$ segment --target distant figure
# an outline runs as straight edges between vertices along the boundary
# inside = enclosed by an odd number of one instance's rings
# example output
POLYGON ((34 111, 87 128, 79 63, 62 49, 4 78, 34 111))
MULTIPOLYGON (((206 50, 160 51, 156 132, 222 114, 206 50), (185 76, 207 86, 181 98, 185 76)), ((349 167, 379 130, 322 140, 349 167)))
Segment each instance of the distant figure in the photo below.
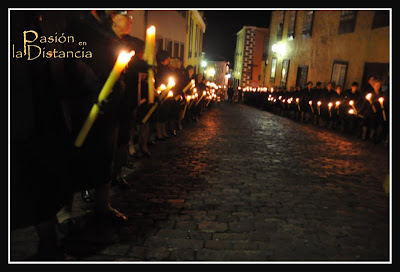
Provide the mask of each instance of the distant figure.
POLYGON ((234 91, 232 86, 231 85, 228 89, 228 102, 232 103, 233 99, 234 91))

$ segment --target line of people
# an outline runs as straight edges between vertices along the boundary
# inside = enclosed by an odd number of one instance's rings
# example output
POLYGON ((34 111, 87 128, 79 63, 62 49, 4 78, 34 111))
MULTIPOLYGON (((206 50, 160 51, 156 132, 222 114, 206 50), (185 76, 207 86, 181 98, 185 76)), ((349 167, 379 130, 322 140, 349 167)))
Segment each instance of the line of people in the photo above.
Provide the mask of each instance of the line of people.
POLYGON ((314 87, 310 80, 303 89, 299 86, 288 89, 281 87, 269 88, 254 88, 246 87, 242 89, 243 93, 243 103, 255 106, 262 109, 306 123, 311 123, 317 126, 337 130, 343 133, 348 133, 353 134, 365 140, 370 140, 377 144, 383 141, 387 147, 389 140, 389 91, 383 91, 382 81, 371 75, 368 80, 368 86, 360 92, 358 82, 353 82, 350 90, 343 90, 342 86, 329 82, 324 86, 321 82, 317 82, 314 87))
MULTIPOLYGON (((11 81, 10 182, 10 207, 11 229, 34 224, 39 237, 38 260, 69 260, 74 258, 65 254, 58 243, 56 227, 73 226, 72 208, 74 192, 81 192, 84 200, 93 202, 93 213, 100 223, 119 225, 129 220, 124 214, 113 207, 110 201, 110 189, 112 185, 130 186, 121 174, 123 166, 132 167, 132 160, 151 156, 148 146, 177 135, 177 131, 182 129, 182 121, 196 121, 215 96, 201 74, 194 75, 192 66, 183 67, 181 59, 171 59, 167 51, 156 52, 157 64, 154 68, 142 59, 145 45, 142 40, 129 36, 134 19, 125 10, 49 11, 16 11, 11 14, 11 40, 16 44, 20 44, 23 31, 32 29, 45 36, 61 33, 73 36, 76 41, 84 41, 93 54, 93 58, 67 58, 63 59, 39 58, 33 61, 20 59, 11 61, 10 68, 11 81), (111 71, 121 50, 129 51, 134 50, 135 54, 114 86, 111 93, 105 101, 98 102, 99 94, 111 71), (74 142, 94 103, 100 107, 100 113, 81 147, 74 146, 74 142), (148 102, 148 68, 155 69, 155 100, 159 105, 147 121, 143 121, 154 105, 148 102), (172 76, 175 85, 171 90, 173 94, 162 100, 159 90, 170 82, 172 76), (184 86, 191 86, 184 94, 184 86), (93 196, 88 192, 94 190, 93 196)), ((81 50, 77 43, 54 44, 44 44, 46 49, 81 50)))

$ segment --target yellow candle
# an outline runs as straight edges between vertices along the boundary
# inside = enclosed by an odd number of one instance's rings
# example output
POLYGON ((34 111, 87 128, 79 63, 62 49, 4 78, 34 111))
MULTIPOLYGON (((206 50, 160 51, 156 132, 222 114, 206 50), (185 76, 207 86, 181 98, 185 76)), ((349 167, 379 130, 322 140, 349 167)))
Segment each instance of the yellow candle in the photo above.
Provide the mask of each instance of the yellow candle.
POLYGON ((374 112, 376 112, 376 108, 375 107, 373 104, 371 99, 372 95, 371 93, 368 93, 365 98, 368 100, 371 105, 372 108, 374 112))
POLYGON ((143 119, 142 122, 144 125, 150 117, 151 115, 157 107, 158 106, 158 102, 156 102, 149 111, 143 119))
MULTIPOLYGON (((146 34, 146 38, 145 49, 143 57, 146 62, 151 66, 153 66, 155 62, 154 58, 155 52, 155 31, 156 31, 154 26, 152 26, 147 29, 146 34)), ((152 68, 148 68, 148 99, 150 104, 154 103, 154 72, 152 68)))
POLYGON ((186 92, 191 86, 194 87, 193 84, 194 86, 194 80, 191 80, 188 84, 183 90, 182 92, 185 93, 186 93, 186 92))
POLYGON ((386 121, 386 116, 383 103, 384 99, 385 98, 381 97, 377 100, 381 103, 380 104, 382 111, 382 113, 384 121, 386 121))
POLYGON ((320 115, 320 111, 321 101, 319 101, 317 102, 318 110, 318 115, 320 115))
POLYGON ((310 99, 309 104, 312 111, 313 114, 314 112, 312 105, 312 101, 310 99))
POLYGON ((351 101, 350 99, 349 104, 352 108, 355 113, 356 115, 357 113, 357 111, 354 105, 354 101, 352 99, 351 101))
POLYGON ((81 147, 83 143, 86 138, 88 133, 97 117, 100 109, 98 105, 100 103, 110 95, 112 91, 112 88, 115 84, 119 78, 123 70, 135 54, 135 51, 132 51, 129 53, 122 51, 119 55, 115 64, 98 97, 98 101, 92 108, 83 126, 76 139, 75 143, 74 143, 76 147, 81 147))
POLYGON ((199 103, 206 94, 206 91, 203 91, 203 93, 199 100, 197 101, 196 105, 200 104, 199 103))
POLYGON ((331 118, 331 109, 333 105, 332 101, 331 103, 330 101, 328 105, 329 109, 329 114, 331 118))

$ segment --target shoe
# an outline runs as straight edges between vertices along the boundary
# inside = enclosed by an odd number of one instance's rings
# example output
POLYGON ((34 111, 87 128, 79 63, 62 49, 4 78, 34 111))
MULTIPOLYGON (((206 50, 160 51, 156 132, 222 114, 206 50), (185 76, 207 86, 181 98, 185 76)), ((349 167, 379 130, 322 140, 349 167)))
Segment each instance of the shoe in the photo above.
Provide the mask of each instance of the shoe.
POLYGON ((118 224, 125 223, 129 220, 128 219, 125 215, 113 208, 110 208, 112 209, 104 213, 105 212, 100 212, 96 211, 95 214, 97 218, 101 221, 105 221, 107 222, 114 223, 118 224))

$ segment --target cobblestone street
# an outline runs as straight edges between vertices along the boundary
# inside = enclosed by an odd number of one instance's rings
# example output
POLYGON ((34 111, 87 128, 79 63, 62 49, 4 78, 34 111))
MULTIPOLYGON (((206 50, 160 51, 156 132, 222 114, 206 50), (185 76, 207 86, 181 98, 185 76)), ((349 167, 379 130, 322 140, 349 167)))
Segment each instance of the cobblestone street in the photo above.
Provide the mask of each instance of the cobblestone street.
MULTIPOLYGON (((131 187, 125 190, 113 188, 112 204, 129 218, 128 223, 120 228, 94 225, 91 214, 87 214, 88 204, 84 204, 80 198, 80 193, 76 195, 74 213, 83 230, 80 234, 63 240, 66 249, 77 256, 79 261, 389 261, 389 199, 384 192, 382 185, 389 170, 389 153, 387 148, 349 136, 301 123, 244 105, 223 103, 208 110, 200 117, 199 122, 187 125, 176 137, 151 147, 152 157, 136 162, 138 170, 130 174, 127 179, 131 187)), ((10 238, 11 261, 25 260, 35 253, 38 239, 33 227, 13 231, 10 238)))

